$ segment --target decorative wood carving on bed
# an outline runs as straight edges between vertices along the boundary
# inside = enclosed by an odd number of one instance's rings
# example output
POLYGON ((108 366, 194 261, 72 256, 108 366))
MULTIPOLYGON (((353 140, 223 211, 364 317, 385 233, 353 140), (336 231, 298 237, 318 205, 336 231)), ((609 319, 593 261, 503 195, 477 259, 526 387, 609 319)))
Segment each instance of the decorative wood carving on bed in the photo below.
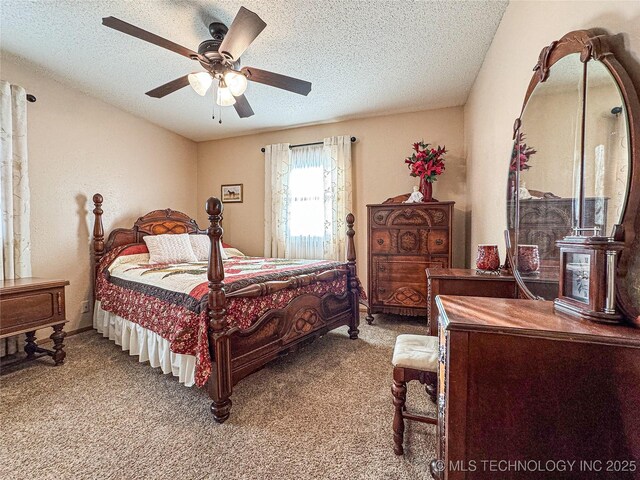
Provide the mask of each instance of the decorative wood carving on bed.
POLYGON ((209 348, 213 366, 207 389, 212 400, 211 409, 215 420, 220 424, 230 416, 232 388, 238 381, 257 370, 273 359, 291 352, 342 325, 347 325, 350 339, 357 339, 359 332, 359 285, 357 277, 354 235, 354 215, 347 215, 347 246, 346 263, 338 268, 314 274, 306 274, 294 276, 285 281, 271 281, 247 286, 227 295, 224 286, 224 275, 220 239, 224 233, 221 226, 223 206, 219 199, 212 197, 205 202, 210 226, 205 230, 201 230, 195 221, 185 214, 170 209, 153 211, 139 218, 131 229, 120 228, 113 230, 105 243, 102 219, 102 195, 96 194, 93 198, 95 206, 93 212, 95 217, 93 251, 96 266, 104 254, 118 246, 142 242, 143 236, 171 233, 207 234, 212 242, 207 274, 209 291, 207 299, 209 323, 209 348), (329 282, 346 273, 347 277, 347 290, 342 296, 329 293, 321 297, 311 294, 305 294, 295 297, 285 308, 268 311, 249 328, 245 330, 229 326, 225 319, 226 298, 253 298, 270 294, 282 290, 304 286, 319 282, 329 282))

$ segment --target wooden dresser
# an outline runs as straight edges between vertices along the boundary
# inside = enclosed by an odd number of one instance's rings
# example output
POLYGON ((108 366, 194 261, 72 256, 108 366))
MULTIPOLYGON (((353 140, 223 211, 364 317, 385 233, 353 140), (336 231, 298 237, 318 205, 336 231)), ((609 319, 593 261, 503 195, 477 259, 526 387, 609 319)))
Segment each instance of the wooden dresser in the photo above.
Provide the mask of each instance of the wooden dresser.
POLYGON ((424 316, 426 323, 427 307, 427 286, 425 268, 447 268, 451 265, 452 245, 452 219, 454 202, 432 202, 430 203, 389 203, 368 205, 368 281, 369 310, 367 318, 368 324, 373 321, 372 313, 389 313, 405 315, 424 316))
POLYGON ((543 301, 452 296, 442 296, 437 299, 439 314, 438 426, 437 459, 431 463, 432 476, 446 480, 469 479, 561 478, 566 479, 640 479, 640 421, 640 328, 594 323, 555 313, 552 302, 543 301))
MULTIPOLYGON (((572 233, 573 204, 574 200, 570 198, 537 198, 535 199, 520 199, 520 215, 520 244, 534 244, 539 246, 540 261, 545 265, 558 264, 560 255, 555 242, 572 233)), ((589 197, 585 199, 584 209, 585 213, 584 226, 589 227, 597 226, 601 228, 600 232, 604 235, 609 233, 611 226, 596 222, 597 217, 606 223, 608 199, 589 197)), ((509 208, 513 208, 513 203, 509 203, 509 208)))
POLYGON ((63 341, 66 334, 63 330, 64 325, 67 321, 65 314, 65 287, 70 282, 63 280, 51 280, 39 278, 20 278, 22 279, 6 280, 0 282, 0 338, 26 333, 26 342, 24 348, 28 360, 43 355, 50 355, 57 366, 63 364, 66 354, 63 348, 63 341), (46 349, 38 346, 36 342, 35 330, 50 327, 54 330, 50 337, 53 341, 53 350, 46 349))

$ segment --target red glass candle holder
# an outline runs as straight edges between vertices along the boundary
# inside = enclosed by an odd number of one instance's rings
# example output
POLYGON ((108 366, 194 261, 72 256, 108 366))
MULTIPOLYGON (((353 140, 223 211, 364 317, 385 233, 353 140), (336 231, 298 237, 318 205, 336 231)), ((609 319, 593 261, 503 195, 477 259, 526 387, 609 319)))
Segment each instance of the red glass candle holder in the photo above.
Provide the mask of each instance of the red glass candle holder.
POLYGON ((497 272, 500 268, 500 261, 498 247, 497 245, 489 244, 478 245, 476 265, 478 271, 485 272, 497 272))
POLYGON ((538 245, 518 245, 517 251, 518 259, 518 271, 523 274, 535 274, 539 272, 540 266, 539 250, 538 245))

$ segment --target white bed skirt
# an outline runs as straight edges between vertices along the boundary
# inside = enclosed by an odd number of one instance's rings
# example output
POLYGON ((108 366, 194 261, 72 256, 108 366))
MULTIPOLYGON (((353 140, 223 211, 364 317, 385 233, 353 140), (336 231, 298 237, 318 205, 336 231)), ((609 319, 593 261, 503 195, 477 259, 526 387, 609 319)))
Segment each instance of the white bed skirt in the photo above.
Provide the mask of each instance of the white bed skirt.
POLYGON ((192 355, 174 353, 170 349, 169 341, 163 338, 154 332, 112 313, 102 310, 100 301, 96 301, 94 310, 93 327, 104 336, 121 346, 123 351, 129 351, 130 356, 137 355, 140 362, 149 362, 151 366, 155 368, 160 367, 163 373, 168 374, 170 373, 179 378, 179 382, 189 387, 195 384, 195 371, 196 357, 192 355))

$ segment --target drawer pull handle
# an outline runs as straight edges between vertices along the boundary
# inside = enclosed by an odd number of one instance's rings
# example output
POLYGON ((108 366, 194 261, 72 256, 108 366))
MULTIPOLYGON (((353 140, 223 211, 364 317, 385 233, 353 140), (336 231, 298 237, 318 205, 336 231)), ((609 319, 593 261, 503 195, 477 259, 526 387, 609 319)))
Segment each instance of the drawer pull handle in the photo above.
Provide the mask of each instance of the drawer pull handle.
POLYGON ((442 245, 444 242, 444 240, 442 239, 436 239, 435 244, 438 245, 442 245))
POLYGON ((381 287, 381 288, 378 289, 379 292, 383 294, 384 293, 386 292, 386 289, 381 287))
POLYGON ((384 239, 379 238, 378 240, 377 238, 377 242, 380 246, 381 245, 384 243, 384 239))
POLYGON ((379 267, 379 271, 383 272, 386 271, 386 267, 384 265, 380 265, 379 267))
POLYGON ((58 292, 57 295, 57 311, 58 315, 61 315, 62 313, 62 296, 61 292, 58 292))

